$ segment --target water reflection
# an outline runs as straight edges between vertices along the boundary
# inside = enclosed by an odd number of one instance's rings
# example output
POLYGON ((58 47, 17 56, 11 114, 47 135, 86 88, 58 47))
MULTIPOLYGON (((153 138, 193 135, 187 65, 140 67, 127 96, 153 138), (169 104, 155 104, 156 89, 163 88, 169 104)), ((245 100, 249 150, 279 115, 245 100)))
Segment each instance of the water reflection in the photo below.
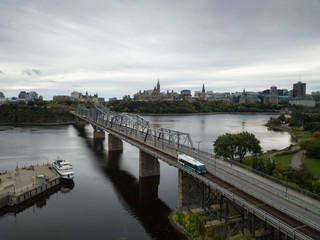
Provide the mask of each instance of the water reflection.
POLYGON ((162 200, 158 198, 158 188, 161 176, 147 177, 136 179, 133 175, 126 171, 121 169, 120 165, 122 157, 122 151, 106 151, 104 145, 104 139, 96 139, 86 138, 85 134, 83 129, 78 129, 79 135, 84 138, 88 148, 93 152, 94 159, 105 175, 112 184, 117 195, 124 209, 127 209, 141 224, 152 239, 185 239, 185 237, 174 228, 170 223, 168 219, 171 209, 162 200))
POLYGON ((6 215, 14 214, 15 215, 26 210, 27 209, 33 206, 33 207, 42 208, 46 206, 47 200, 49 200, 51 196, 60 191, 61 191, 61 185, 57 185, 40 194, 30 199, 25 201, 18 205, 9 206, 3 207, 5 208, 0 208, 0 217, 2 217, 6 215))
POLYGON ((75 185, 74 181, 69 181, 71 182, 61 182, 61 190, 59 190, 63 193, 71 193, 72 189, 74 189, 75 185))

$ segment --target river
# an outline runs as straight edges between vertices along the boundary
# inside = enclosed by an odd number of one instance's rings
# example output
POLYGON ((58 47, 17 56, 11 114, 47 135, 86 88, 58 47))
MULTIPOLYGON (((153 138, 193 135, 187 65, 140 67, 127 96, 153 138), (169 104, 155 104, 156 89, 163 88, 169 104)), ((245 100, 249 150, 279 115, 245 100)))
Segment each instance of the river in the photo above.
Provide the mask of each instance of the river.
MULTIPOLYGON (((103 141, 95 141, 92 137, 92 128, 88 124, 83 131, 71 125, 43 127, 39 126, 26 127, 0 126, 0 171, 13 171, 16 166, 33 165, 51 162, 59 156, 72 162, 75 173, 74 186, 64 187, 54 190, 47 194, 27 203, 14 208, 7 208, 0 210, 0 239, 75 239, 184 239, 171 225, 168 220, 169 212, 177 206, 177 169, 160 161, 161 176, 139 179, 139 150, 124 142, 124 152, 107 152, 107 138, 103 141)), ((148 116, 143 117, 151 122, 151 127, 159 128, 161 127, 190 133, 195 146, 203 150, 212 152, 213 141, 221 134, 228 132, 233 133, 243 131, 247 131, 254 134, 261 142, 263 150, 280 149, 290 145, 293 141, 288 133, 282 132, 269 131, 264 125, 271 115, 261 114, 212 114, 206 115, 148 116)))

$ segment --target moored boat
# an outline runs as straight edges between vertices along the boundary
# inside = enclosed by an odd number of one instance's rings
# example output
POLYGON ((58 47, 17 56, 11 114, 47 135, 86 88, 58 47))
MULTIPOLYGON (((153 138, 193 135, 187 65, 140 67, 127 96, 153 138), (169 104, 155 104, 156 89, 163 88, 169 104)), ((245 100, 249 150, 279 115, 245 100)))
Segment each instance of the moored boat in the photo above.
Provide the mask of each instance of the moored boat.
POLYGON ((68 181, 72 181, 74 177, 73 167, 71 163, 65 160, 61 159, 58 156, 58 159, 53 162, 53 166, 54 168, 60 176, 62 180, 68 181))

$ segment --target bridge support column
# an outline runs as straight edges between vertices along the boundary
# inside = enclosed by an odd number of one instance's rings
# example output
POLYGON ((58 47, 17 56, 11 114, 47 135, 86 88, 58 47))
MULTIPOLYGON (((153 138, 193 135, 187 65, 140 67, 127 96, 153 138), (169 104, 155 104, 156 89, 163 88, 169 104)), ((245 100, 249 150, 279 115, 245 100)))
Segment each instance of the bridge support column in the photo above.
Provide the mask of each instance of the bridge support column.
POLYGON ((86 123, 86 121, 81 119, 82 118, 74 117, 75 119, 74 118, 74 123, 77 127, 81 127, 81 128, 85 127, 86 123))
POLYGON ((158 161, 158 159, 147 153, 141 150, 139 150, 139 173, 140 177, 146 177, 160 175, 160 165, 158 161))
POLYGON ((194 178, 180 169, 179 168, 178 177, 178 208, 182 210, 187 210, 189 211, 193 209, 203 209, 204 212, 205 210, 205 192, 206 188, 204 184, 203 183, 198 181, 194 178))
POLYGON ((111 134, 108 134, 108 150, 111 151, 120 151, 118 150, 122 151, 123 149, 123 144, 122 140, 116 137, 111 134))
POLYGON ((105 132, 103 130, 95 129, 93 133, 93 138, 98 139, 104 139, 105 137, 105 132))

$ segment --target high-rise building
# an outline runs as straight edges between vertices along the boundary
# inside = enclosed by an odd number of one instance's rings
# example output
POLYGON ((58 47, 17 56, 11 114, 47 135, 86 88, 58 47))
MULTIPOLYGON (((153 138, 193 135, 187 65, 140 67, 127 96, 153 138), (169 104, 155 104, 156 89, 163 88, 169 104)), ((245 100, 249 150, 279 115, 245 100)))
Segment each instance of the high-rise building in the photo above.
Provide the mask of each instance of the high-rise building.
POLYGON ((270 94, 277 95, 278 95, 278 93, 277 86, 271 86, 270 89, 270 94))
POLYGON ((301 96, 306 96, 306 83, 303 83, 299 81, 298 83, 294 84, 293 85, 293 89, 292 96, 293 98, 301 96))

